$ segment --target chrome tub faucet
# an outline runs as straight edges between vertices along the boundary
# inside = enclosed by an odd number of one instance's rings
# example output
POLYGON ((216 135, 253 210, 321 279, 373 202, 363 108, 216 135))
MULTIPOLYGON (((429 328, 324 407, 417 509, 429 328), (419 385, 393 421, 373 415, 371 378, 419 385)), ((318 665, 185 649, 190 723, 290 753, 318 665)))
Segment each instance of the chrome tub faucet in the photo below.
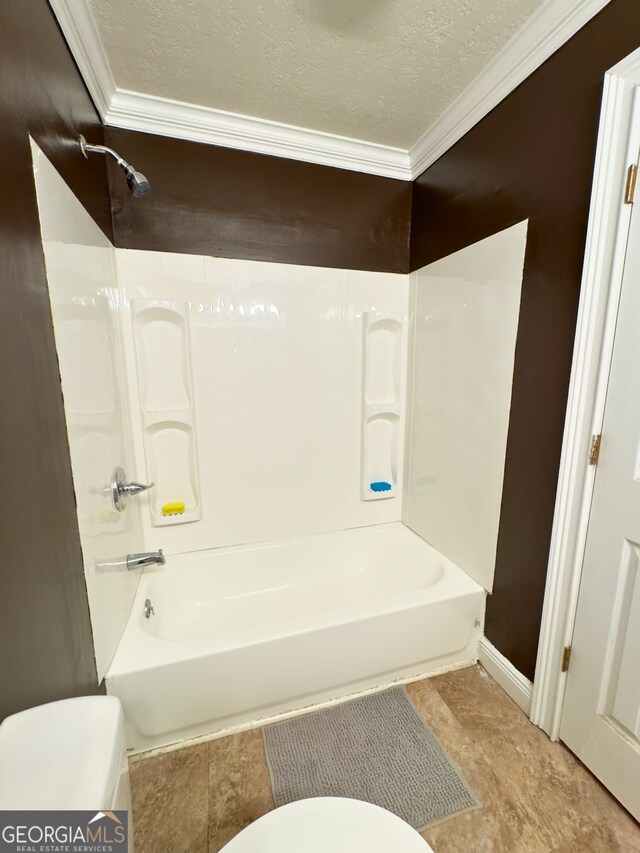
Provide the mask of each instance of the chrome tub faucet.
POLYGON ((156 552, 146 552, 131 554, 127 555, 126 562, 127 569, 130 570, 150 565, 164 565, 166 562, 162 549, 161 549, 156 552))

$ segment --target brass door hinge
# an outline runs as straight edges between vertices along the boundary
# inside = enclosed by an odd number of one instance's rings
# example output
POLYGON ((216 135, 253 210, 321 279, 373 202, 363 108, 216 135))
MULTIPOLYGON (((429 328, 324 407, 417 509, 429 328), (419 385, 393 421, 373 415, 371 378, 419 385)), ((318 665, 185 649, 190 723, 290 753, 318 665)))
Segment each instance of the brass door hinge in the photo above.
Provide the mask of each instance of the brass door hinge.
POLYGON ((628 167, 627 174, 624 197, 624 204, 632 204, 634 201, 638 170, 637 164, 633 164, 628 167))
POLYGON ((592 436, 592 441, 589 454, 589 465, 597 465, 599 460, 599 456, 601 444, 601 434, 592 436))
POLYGON ((563 650, 561 667, 561 671, 564 673, 568 671, 572 649, 572 646, 566 646, 563 650))

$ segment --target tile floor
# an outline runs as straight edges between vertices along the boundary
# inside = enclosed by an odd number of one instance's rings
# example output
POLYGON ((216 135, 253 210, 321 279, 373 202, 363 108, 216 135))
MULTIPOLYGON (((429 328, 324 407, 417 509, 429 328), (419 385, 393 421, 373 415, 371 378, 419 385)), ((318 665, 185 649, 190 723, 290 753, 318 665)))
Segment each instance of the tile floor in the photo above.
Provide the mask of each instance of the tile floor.
MULTIPOLYGON (((640 853, 640 827, 562 745, 552 743, 526 717, 479 665, 408 685, 408 692, 414 704, 482 800, 483 807, 429 829, 423 834, 436 853, 633 853, 640 853)), ((274 807, 260 731, 250 731, 152 757, 138 756, 130 759, 136 853, 216 853, 243 827, 274 807)))

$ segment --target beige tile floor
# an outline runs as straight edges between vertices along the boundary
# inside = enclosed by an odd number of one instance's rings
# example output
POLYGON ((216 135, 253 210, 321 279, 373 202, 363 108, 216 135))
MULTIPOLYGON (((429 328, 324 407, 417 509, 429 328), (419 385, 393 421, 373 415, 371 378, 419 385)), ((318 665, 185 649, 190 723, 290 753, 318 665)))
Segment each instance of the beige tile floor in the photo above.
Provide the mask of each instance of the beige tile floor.
MULTIPOLYGON (((408 685, 408 692, 414 704, 482 800, 483 807, 429 829, 423 835, 438 853, 640 853, 640 827, 562 745, 552 742, 534 726, 479 665, 408 685)), ((138 756, 131 759, 131 772, 136 853, 215 853, 246 825, 274 807, 260 731, 250 731, 151 757, 138 756)))

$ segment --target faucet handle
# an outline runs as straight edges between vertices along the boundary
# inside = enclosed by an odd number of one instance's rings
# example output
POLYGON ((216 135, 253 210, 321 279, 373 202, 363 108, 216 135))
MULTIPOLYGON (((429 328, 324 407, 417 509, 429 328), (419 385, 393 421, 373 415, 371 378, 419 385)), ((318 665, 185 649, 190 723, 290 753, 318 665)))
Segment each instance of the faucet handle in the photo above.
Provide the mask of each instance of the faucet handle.
POLYGON ((121 467, 116 467, 113 472, 110 486, 108 490, 111 496, 114 507, 119 512, 123 512, 126 508, 129 496, 134 496, 155 486, 155 483, 143 484, 136 482, 128 483, 124 469, 121 467))
POLYGON ((132 482, 128 484, 124 484, 121 488, 121 491, 126 493, 128 496, 136 495, 142 492, 150 489, 156 485, 153 481, 149 484, 141 484, 136 482, 132 482))

